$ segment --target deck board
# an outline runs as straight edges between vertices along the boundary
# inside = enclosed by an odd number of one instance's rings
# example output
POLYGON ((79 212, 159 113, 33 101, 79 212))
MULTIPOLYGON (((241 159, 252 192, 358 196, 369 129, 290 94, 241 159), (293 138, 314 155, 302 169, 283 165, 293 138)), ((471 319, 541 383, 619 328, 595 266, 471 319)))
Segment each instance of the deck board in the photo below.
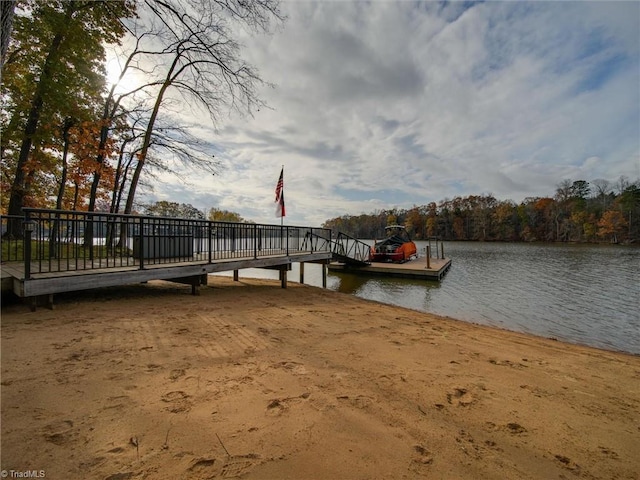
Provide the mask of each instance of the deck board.
POLYGON ((76 270, 72 269, 73 265, 69 265, 70 269, 49 271, 44 263, 38 273, 31 273, 31 278, 26 279, 24 273, 24 264, 20 262, 8 262, 2 264, 3 287, 10 284, 6 277, 11 277, 13 284, 12 290, 20 297, 29 297, 104 287, 137 283, 153 280, 168 280, 205 275, 213 273, 251 268, 272 268, 282 266, 288 266, 292 263, 317 262, 327 263, 332 257, 331 252, 297 252, 295 253, 256 257, 215 258, 210 261, 194 256, 190 261, 180 258, 175 260, 165 259, 160 263, 144 264, 144 268, 140 268, 139 262, 122 266, 105 266, 101 269, 99 261, 92 261, 93 268, 76 270))
POLYGON ((427 269, 426 257, 422 257, 402 263, 391 263, 373 262, 369 265, 361 267, 354 267, 338 262, 333 262, 329 264, 329 269, 335 271, 342 271, 364 275, 375 274, 399 277, 440 280, 451 266, 451 259, 447 258, 430 258, 430 265, 427 269))

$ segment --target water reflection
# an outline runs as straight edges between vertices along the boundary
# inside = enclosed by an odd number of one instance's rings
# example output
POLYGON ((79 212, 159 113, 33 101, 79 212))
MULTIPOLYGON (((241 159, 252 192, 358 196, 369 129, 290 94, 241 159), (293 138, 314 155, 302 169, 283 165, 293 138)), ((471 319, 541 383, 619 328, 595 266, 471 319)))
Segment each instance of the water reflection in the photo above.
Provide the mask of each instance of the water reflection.
MULTIPOLYGON (((444 251, 453 261, 451 268, 441 283, 437 282, 331 272, 327 280, 327 288, 368 299, 474 322, 588 345, 640 354, 640 248, 602 245, 559 245, 447 242, 444 251)), ((305 267, 305 283, 317 286, 322 286, 321 267, 311 264, 305 267)), ((271 278, 277 278, 277 271, 255 270, 241 275, 271 278)), ((299 269, 295 263, 288 280, 297 281, 299 269)), ((416 242, 419 252, 427 245, 423 242, 416 242)))

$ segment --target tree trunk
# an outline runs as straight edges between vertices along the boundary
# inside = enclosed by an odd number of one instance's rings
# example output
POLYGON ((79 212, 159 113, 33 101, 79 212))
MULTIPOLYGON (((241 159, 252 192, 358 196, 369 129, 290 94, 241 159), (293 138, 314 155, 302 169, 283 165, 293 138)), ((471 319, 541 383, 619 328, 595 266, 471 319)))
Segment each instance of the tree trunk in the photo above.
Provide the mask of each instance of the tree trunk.
POLYGON ((130 214, 132 210, 134 198, 142 169, 144 165, 150 144, 153 131, 156 119, 162 103, 164 94, 171 84, 173 79, 172 75, 181 56, 177 55, 174 59, 165 81, 162 86, 159 92, 152 112, 145 133, 141 150, 138 156, 138 161, 130 185, 124 212, 126 214, 130 214))
MULTIPOLYGON (((34 137, 38 127, 45 95, 52 73, 53 66, 57 60, 58 53, 66 32, 58 32, 52 40, 31 104, 25 127, 14 179, 11 189, 8 211, 9 215, 21 216, 24 201, 28 192, 25 183, 27 173, 26 168, 34 137)), ((16 237, 21 235, 20 221, 10 221, 8 227, 8 235, 16 237)), ((64 25, 69 24, 73 11, 73 5, 66 12, 64 25)))
POLYGON ((14 13, 16 2, 15 0, 3 0, 0 4, 1 31, 0 36, 0 43, 1 59, 2 65, 4 65, 12 30, 14 13))
MULTIPOLYGON (((62 171, 56 204, 56 210, 62 210, 65 187, 67 176, 67 160, 69 144, 69 131, 73 124, 73 122, 69 117, 65 121, 63 129, 63 137, 64 143, 62 159, 62 171)), ((51 258, 56 257, 56 246, 59 236, 59 213, 56 213, 56 216, 50 232, 50 250, 49 254, 51 258)))

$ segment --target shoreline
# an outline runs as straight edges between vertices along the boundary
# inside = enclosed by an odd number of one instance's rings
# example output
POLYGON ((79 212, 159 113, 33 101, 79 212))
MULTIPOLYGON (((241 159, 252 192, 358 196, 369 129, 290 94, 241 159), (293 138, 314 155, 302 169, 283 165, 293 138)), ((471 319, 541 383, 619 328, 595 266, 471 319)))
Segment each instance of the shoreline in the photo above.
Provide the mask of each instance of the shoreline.
POLYGON ((278 281, 214 276, 198 297, 189 295, 189 288, 161 282, 63 295, 54 310, 29 311, 22 305, 2 305, 2 470, 45 470, 50 478, 248 478, 506 478, 634 478, 640 467, 640 359, 637 355, 585 346, 438 316, 293 282, 281 290, 278 281))

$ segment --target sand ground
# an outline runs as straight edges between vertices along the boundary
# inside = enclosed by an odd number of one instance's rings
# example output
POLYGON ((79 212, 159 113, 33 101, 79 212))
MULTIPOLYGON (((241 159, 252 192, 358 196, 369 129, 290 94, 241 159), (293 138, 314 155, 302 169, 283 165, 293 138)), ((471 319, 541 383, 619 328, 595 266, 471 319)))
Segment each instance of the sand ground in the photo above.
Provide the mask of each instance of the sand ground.
POLYGON ((200 479, 223 478, 278 479, 639 479, 640 472, 640 357, 605 351, 471 324, 363 300, 348 295, 292 283, 282 290, 277 282, 214 277, 198 296, 190 296, 190 288, 161 282, 56 297, 56 309, 31 312, 24 305, 3 303, 1 338, 1 465, 9 478, 27 470, 44 473, 47 479, 200 479))

